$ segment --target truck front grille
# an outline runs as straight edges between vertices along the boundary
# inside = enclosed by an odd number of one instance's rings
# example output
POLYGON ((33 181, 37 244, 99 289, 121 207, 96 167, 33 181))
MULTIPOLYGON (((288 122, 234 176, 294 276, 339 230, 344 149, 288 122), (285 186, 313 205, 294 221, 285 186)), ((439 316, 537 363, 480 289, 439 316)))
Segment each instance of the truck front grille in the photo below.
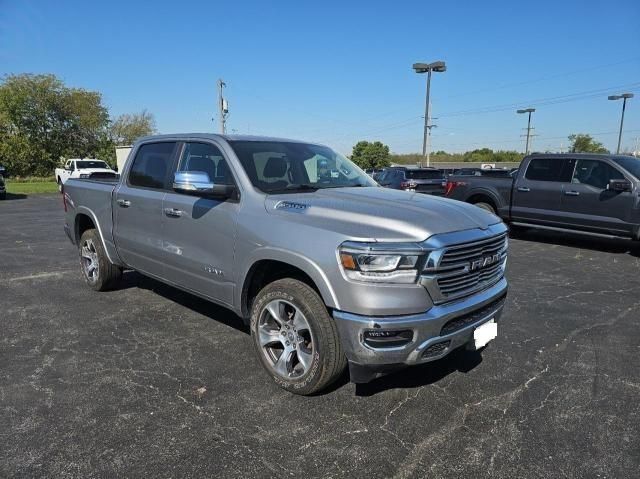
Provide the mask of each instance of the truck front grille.
POLYGON ((469 295, 493 285, 503 277, 508 244, 507 234, 503 233, 489 238, 458 244, 450 245, 431 253, 434 258, 429 260, 421 278, 421 282, 429 291, 436 304, 454 300, 469 295))

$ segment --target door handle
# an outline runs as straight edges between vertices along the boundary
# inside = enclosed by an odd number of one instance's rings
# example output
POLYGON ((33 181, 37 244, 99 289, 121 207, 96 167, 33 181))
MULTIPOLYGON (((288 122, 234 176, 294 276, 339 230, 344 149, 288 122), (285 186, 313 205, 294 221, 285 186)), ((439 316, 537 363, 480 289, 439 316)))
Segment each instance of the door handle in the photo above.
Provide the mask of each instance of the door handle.
POLYGON ((130 206, 131 206, 131 202, 128 200, 122 199, 118 199, 117 202, 120 207, 127 208, 130 206))
POLYGON ((579 196, 580 194, 580 192, 576 191, 566 191, 563 193, 567 196, 579 196))
POLYGON ((517 191, 522 192, 530 192, 530 188, 528 187, 519 187, 518 186, 517 191))
POLYGON ((167 216, 175 217, 179 217, 182 216, 183 211, 173 208, 165 208, 164 211, 167 216))

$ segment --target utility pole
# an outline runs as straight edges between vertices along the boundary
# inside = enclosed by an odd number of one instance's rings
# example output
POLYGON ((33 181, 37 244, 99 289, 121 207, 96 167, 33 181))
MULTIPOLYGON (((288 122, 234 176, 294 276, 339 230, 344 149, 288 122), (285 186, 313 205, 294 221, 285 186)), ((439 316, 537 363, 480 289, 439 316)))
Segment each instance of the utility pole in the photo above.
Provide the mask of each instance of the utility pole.
POLYGON ((219 79, 217 83, 218 87, 218 107, 219 111, 220 131, 221 134, 226 134, 226 120, 228 113, 228 105, 227 101, 224 97, 223 90, 226 84, 222 79, 219 79))
POLYGON ((431 125, 430 124, 430 84, 432 71, 438 72, 442 72, 446 71, 446 64, 442 61, 438 61, 431 63, 417 63, 413 64, 413 68, 416 73, 427 73, 426 97, 425 114, 425 122, 423 136, 423 147, 422 156, 426 157, 427 167, 430 166, 430 152, 428 146, 431 125))
POLYGON ((616 95, 608 96, 608 100, 616 100, 623 99, 623 103, 622 110, 620 125, 618 141, 617 147, 616 154, 620 154, 621 141, 623 129, 623 125, 627 99, 632 98, 635 96, 631 93, 624 93, 620 95, 616 95))
POLYGON ((531 126, 531 114, 536 111, 535 108, 526 108, 528 109, 523 109, 517 110, 517 113, 520 114, 528 113, 528 122, 526 140, 526 145, 525 154, 528 155, 530 151, 530 139, 532 135, 531 134, 532 127, 531 126))

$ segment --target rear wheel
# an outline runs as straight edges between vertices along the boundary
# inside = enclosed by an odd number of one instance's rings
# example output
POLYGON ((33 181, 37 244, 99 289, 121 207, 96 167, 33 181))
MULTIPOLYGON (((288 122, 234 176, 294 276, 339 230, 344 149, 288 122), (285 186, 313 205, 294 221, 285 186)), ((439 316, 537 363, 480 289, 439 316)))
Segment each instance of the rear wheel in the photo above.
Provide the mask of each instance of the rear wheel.
POLYGON ((122 273, 122 269, 110 262, 103 247, 97 232, 95 229, 88 229, 82 235, 79 245, 79 255, 81 270, 86 283, 93 289, 97 291, 104 291, 113 287, 121 277, 122 273))
POLYGON ((491 204, 484 202, 480 201, 482 202, 479 202, 473 203, 474 205, 491 213, 496 214, 496 212, 494 208, 491 204))
POLYGON ((281 387, 296 394, 307 395, 321 391, 337 379, 346 368, 346 359, 339 340, 335 324, 318 294, 308 285, 298 280, 287 278, 269 284, 259 292, 253 304, 251 315, 251 333, 258 358, 273 380, 281 387))

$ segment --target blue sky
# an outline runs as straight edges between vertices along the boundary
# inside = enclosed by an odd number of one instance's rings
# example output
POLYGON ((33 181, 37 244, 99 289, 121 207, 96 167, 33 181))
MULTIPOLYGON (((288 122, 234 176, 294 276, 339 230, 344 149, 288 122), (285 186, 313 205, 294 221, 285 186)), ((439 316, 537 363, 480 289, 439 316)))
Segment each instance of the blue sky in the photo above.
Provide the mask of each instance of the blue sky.
POLYGON ((230 109, 228 131, 289 137, 326 143, 347 154, 359 139, 382 140, 396 153, 420 151, 426 79, 410 69, 415 61, 446 60, 448 72, 434 75, 432 82, 433 123, 433 150, 463 151, 483 146, 524 150, 525 116, 515 114, 516 107, 536 106, 534 150, 558 149, 567 144, 566 135, 576 132, 592 133, 609 148, 615 148, 621 103, 607 101, 607 95, 629 90, 637 95, 628 104, 623 145, 632 147, 640 132, 640 1, 463 1, 455 2, 405 1, 347 1, 122 2, 0 0, 0 73, 55 73, 70 85, 101 91, 113 115, 147 109, 156 115, 159 132, 216 131, 216 79, 225 78, 230 109))

